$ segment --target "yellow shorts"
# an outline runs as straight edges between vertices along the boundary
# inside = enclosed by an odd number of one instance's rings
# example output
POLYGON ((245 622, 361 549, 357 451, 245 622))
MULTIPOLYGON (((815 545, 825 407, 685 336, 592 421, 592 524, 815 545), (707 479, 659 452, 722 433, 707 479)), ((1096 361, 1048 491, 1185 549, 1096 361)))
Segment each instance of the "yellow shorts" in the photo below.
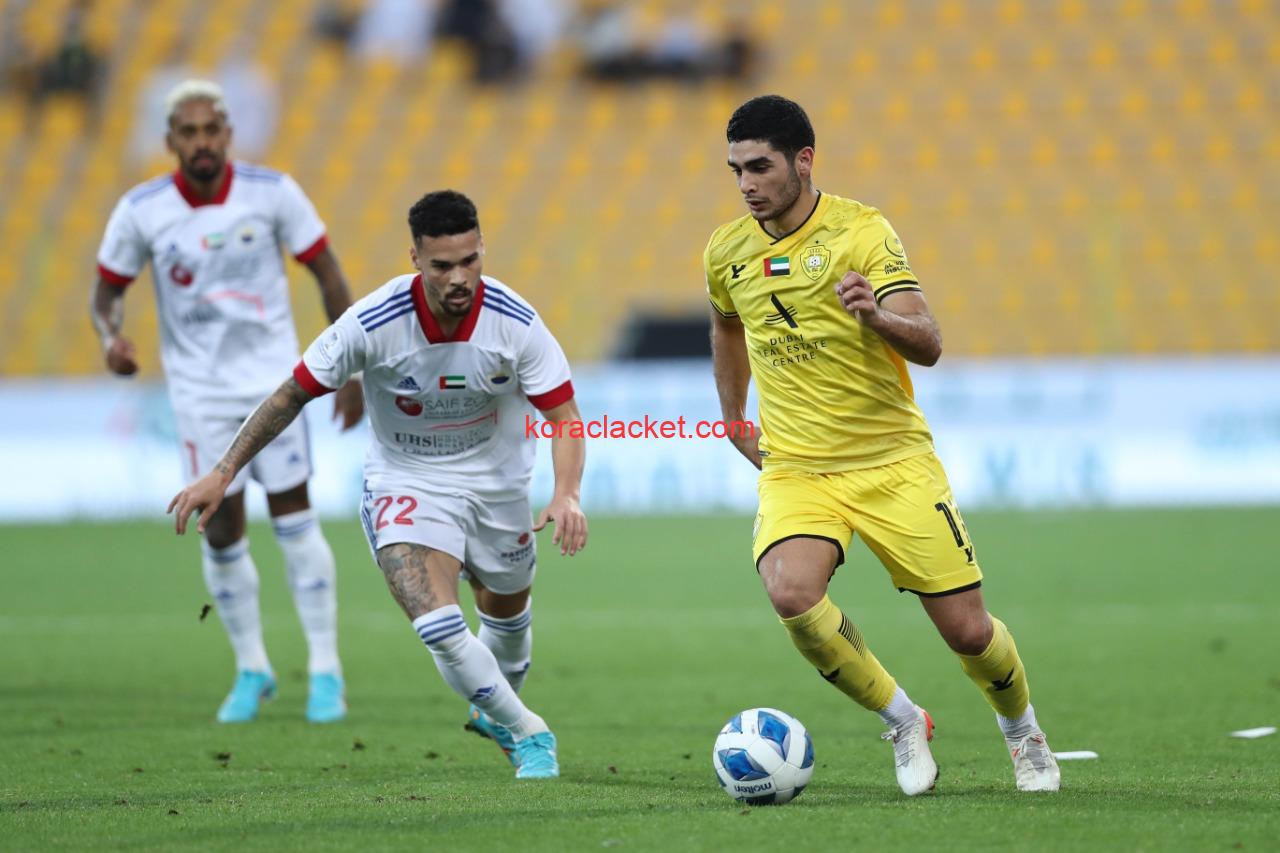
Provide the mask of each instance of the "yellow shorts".
POLYGON ((753 556, 756 566, 769 548, 787 539, 803 536, 829 540, 840 550, 836 566, 844 562, 845 550, 853 534, 859 534, 888 571, 896 588, 928 596, 956 592, 978 586, 982 577, 969 536, 956 506, 941 462, 933 452, 929 452, 876 468, 830 473, 809 473, 773 470, 762 473, 758 480, 759 508, 753 538, 753 556))

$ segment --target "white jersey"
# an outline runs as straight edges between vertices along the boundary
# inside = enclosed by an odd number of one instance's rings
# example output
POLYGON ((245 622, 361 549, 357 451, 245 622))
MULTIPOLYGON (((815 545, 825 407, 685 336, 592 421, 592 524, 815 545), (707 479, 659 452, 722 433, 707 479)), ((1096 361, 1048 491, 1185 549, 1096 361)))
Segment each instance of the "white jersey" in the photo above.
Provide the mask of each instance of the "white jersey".
POLYGON ((316 397, 339 387, 362 370, 365 399, 373 434, 365 465, 366 489, 376 492, 407 485, 471 493, 487 499, 506 500, 526 495, 535 456, 535 440, 525 438, 526 418, 570 400, 574 396, 568 363, 560 346, 534 309, 499 281, 484 275, 476 290, 471 310, 451 336, 445 337, 429 308, 421 276, 400 275, 353 305, 307 349, 293 375, 301 386, 316 397))
POLYGON ((140 184, 121 199, 110 218, 98 256, 99 277, 120 287, 129 284, 151 261, 162 337, 161 355, 174 408, 190 408, 208 416, 244 416, 277 386, 297 360, 298 346, 291 311, 282 248, 304 264, 320 253, 326 246, 325 226, 295 180, 284 174, 238 161, 230 164, 226 180, 212 201, 196 198, 181 172, 140 184))

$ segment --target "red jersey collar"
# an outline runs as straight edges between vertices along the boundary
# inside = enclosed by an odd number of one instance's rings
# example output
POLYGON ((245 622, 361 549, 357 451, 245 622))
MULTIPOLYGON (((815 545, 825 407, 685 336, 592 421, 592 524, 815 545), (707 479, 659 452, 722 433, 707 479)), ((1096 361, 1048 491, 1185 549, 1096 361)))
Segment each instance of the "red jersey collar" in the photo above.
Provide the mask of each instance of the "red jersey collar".
POLYGON ((214 197, 210 199, 204 199, 197 195, 180 168, 174 173, 174 184, 185 201, 193 208, 209 205, 221 205, 225 203, 230 191, 234 171, 232 162, 228 160, 226 166, 226 172, 222 183, 214 197))
POLYGON ((445 336, 428 304, 421 273, 414 277, 411 286, 411 296, 420 324, 429 343, 461 342, 468 341, 475 327, 482 306, 484 291, 484 283, 482 279, 477 285, 469 312, 461 321, 451 336, 445 336))

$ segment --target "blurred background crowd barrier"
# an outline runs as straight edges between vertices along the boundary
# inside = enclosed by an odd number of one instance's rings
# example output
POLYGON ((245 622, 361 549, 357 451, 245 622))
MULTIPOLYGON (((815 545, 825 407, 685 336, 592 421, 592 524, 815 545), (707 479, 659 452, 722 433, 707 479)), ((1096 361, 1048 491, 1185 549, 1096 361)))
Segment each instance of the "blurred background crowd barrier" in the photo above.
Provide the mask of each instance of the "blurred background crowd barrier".
MULTIPOLYGON (((113 203, 133 184, 174 167, 163 147, 163 92, 189 74, 215 78, 227 89, 236 155, 293 173, 317 205, 357 296, 408 270, 406 209, 424 191, 449 186, 476 199, 487 243, 486 269, 537 305, 583 376, 584 399, 615 412, 650 410, 652 383, 678 385, 679 414, 717 413, 709 375, 701 252, 713 227, 744 212, 725 161, 724 125, 734 106, 754 94, 777 91, 803 103, 816 125, 818 188, 879 206, 896 226, 944 332, 944 363, 914 374, 960 493, 976 501, 1048 504, 1280 500, 1280 228, 1280 5, 1269 0, 930 0, 756 2, 547 0, 223 0, 0 0, 0 408, 8 454, 54 466, 75 446, 119 447, 100 406, 145 424, 160 376, 149 273, 132 287, 126 321, 145 362, 137 383, 105 377, 86 311, 100 235, 113 203), (1001 465, 973 435, 1006 428, 1009 447, 1063 454, 1029 464, 1039 485, 1000 490, 1001 465), (42 444, 54 412, 75 418, 78 431, 61 446, 42 444), (1048 401, 1048 410, 981 408, 1003 393, 1048 401), (671 359, 647 369, 628 365, 637 359, 671 359), (1096 446, 1102 463, 1076 451, 1096 446)), ((751 507, 751 471, 714 478, 715 488, 652 486, 653 471, 626 469, 613 487, 595 486, 599 506, 627 510, 751 507)), ((685 483, 733 458, 728 446, 665 442, 638 454, 624 442, 598 443, 592 467, 626 452, 685 483)), ((304 343, 324 327, 321 305, 304 270, 292 268, 295 314, 304 343)), ((48 513, 115 514, 130 502, 76 496, 74 482, 40 486, 73 496, 48 513)), ((131 464, 164 466, 150 480, 176 484, 178 460, 136 455, 131 464)), ((0 515, 14 515, 29 484, 6 479, 0 515)), ((360 458, 353 444, 336 479, 360 458)), ((143 500, 131 512, 156 514, 143 500)))

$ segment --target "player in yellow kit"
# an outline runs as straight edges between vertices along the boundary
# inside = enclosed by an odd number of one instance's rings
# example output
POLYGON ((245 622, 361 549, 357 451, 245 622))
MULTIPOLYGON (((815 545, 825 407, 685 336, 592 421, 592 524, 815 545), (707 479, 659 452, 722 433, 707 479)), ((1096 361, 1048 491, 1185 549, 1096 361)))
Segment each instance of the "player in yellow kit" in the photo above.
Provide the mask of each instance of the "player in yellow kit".
POLYGON ((715 230, 703 256, 712 318, 715 378, 725 421, 743 420, 749 382, 753 377, 758 388, 760 436, 732 439, 744 456, 761 470, 752 556, 769 597, 795 645, 827 681, 883 719, 895 748, 896 779, 908 796, 932 790, 939 772, 930 750, 933 720, 911 700, 870 651, 856 626, 828 599, 827 586, 854 532, 863 538, 900 590, 914 592, 965 670, 994 708, 1012 758, 1019 791, 1057 791, 1059 769, 1031 707, 1026 673, 1007 627, 986 611, 980 586, 983 577, 922 413, 915 403, 906 361, 931 367, 941 355, 941 334, 895 232, 878 209, 816 190, 812 181, 816 137, 804 109, 788 99, 769 94, 740 105, 728 123, 729 164, 750 213, 715 230))

